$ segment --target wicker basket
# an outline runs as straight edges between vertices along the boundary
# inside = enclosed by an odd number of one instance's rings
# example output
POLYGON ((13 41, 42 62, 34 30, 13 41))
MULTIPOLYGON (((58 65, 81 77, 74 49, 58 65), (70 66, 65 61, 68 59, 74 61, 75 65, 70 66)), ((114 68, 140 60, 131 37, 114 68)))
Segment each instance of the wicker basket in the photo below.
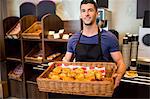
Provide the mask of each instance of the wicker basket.
POLYGON ((22 33, 22 37, 28 39, 40 39, 41 37, 42 29, 41 22, 36 22, 32 25, 26 30, 22 33))
POLYGON ((94 96, 104 96, 111 97, 113 93, 114 89, 114 81, 112 77, 112 74, 115 73, 116 67, 117 66, 113 63, 101 62, 66 62, 68 63, 60 62, 53 62, 37 79, 37 81, 38 87, 40 91, 56 93, 69 94, 79 95, 94 96), (62 63, 70 65, 88 66, 105 66, 106 70, 106 76, 104 80, 100 81, 86 81, 88 82, 80 81, 68 81, 58 80, 54 80, 47 78, 49 73, 52 71, 56 64, 62 64, 62 63))

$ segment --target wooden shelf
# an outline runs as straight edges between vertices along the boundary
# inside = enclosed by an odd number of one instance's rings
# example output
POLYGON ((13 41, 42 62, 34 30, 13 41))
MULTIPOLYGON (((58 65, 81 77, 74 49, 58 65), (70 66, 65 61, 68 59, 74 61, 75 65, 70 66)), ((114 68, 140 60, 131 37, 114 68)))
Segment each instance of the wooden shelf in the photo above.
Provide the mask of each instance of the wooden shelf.
POLYGON ((8 57, 5 59, 13 61, 17 61, 21 62, 21 59, 18 58, 8 57))
POLYGON ((38 63, 28 62, 24 61, 25 64, 33 65, 37 65, 42 63, 38 63))
MULTIPOLYGON (((23 68, 23 74, 20 80, 8 78, 9 84, 10 96, 12 96, 22 98, 34 98, 36 99, 41 97, 42 98, 48 98, 48 93, 40 92, 38 89, 36 79, 44 70, 45 68, 40 70, 35 67, 43 62, 49 62, 47 59, 48 56, 56 52, 58 52, 62 54, 61 56, 57 57, 53 60, 51 61, 61 61, 64 56, 65 51, 66 53, 67 44, 68 40, 64 39, 56 39, 50 38, 52 39, 47 39, 48 31, 54 31, 58 33, 60 29, 64 29, 66 33, 73 33, 82 29, 80 29, 81 23, 80 25, 80 20, 68 21, 63 21, 56 15, 52 15, 48 14, 43 17, 41 21, 42 25, 42 34, 40 35, 41 39, 33 39, 23 38, 21 35, 19 39, 16 39, 4 38, 5 44, 4 43, 5 50, 6 64, 7 72, 11 71, 17 66, 15 65, 21 64, 23 68), (28 55, 33 57, 35 56, 29 55, 32 50, 34 51, 32 52, 36 52, 36 50, 42 51, 43 52, 39 54, 44 59, 40 61, 28 61, 25 57, 28 55), (20 90, 19 91, 19 92, 16 91, 20 90)), ((6 26, 4 26, 4 36, 6 37, 7 30, 8 31, 13 27, 15 23, 19 21, 21 25, 21 31, 23 32, 27 29, 34 23, 37 21, 37 16, 28 15, 27 16, 21 17, 21 19, 17 17, 11 18, 10 17, 9 21, 5 20, 6 21, 2 23, 6 26)))
POLYGON ((22 79, 14 79, 10 78, 8 79, 17 81, 22 82, 22 79))
POLYGON ((16 39, 11 39, 6 37, 3 39, 8 40, 16 40, 20 41, 21 39, 20 38, 16 39))
POLYGON ((35 81, 25 81, 28 83, 33 84, 37 84, 37 82, 35 81))
POLYGON ((32 62, 34 61, 30 62, 32 61, 25 61, 25 63, 36 64, 41 64, 43 62, 38 61, 36 62, 37 61, 32 62))
MULTIPOLYGON (((34 74, 36 73, 31 73, 30 77, 27 78, 28 83, 29 81, 32 82, 36 82, 36 78, 40 75, 40 73, 34 74)), ((28 74, 28 76, 29 76, 29 75, 28 74)))
POLYGON ((11 97, 22 98, 23 98, 23 83, 19 81, 11 79, 9 79, 9 83, 10 87, 9 85, 10 89, 9 87, 10 95, 11 97))
POLYGON ((42 41, 42 39, 27 39, 23 38, 23 41, 42 41))
POLYGON ((63 42, 67 43, 68 41, 69 40, 61 39, 52 39, 54 38, 50 39, 46 39, 45 37, 44 41, 48 41, 55 42, 63 42))

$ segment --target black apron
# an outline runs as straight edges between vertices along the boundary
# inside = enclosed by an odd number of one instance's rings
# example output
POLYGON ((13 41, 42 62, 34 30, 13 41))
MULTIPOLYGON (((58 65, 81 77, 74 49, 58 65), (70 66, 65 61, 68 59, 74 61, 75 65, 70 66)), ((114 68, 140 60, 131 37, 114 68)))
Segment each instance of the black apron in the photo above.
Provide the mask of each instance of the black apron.
POLYGON ((98 44, 86 44, 80 43, 80 39, 82 34, 82 31, 79 37, 79 39, 76 46, 75 51, 75 55, 76 61, 83 62, 93 62, 100 61, 104 61, 103 56, 101 45, 101 33, 99 29, 98 30, 98 44))

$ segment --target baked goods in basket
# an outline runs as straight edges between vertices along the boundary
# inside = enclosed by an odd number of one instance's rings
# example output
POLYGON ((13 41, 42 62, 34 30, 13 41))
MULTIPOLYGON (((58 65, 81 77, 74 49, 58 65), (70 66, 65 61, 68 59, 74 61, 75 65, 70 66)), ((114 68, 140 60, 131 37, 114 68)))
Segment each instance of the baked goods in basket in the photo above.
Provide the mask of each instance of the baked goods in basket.
POLYGON ((53 62, 49 63, 49 67, 37 78, 37 82, 39 90, 45 92, 57 93, 68 94, 80 95, 93 96, 104 96, 111 97, 113 93, 114 89, 114 80, 112 76, 116 69, 116 67, 115 63, 99 62, 60 62, 56 61, 58 62, 53 62), (56 67, 62 67, 61 72, 58 74, 57 75, 53 73, 53 70, 61 70, 56 67), (80 74, 76 74, 77 71, 80 74), (68 69, 63 69, 65 68, 70 68, 68 69))
POLYGON ((62 67, 57 67, 53 69, 53 73, 58 75, 59 74, 61 73, 62 69, 62 67))
POLYGON ((101 66, 102 67, 95 67, 91 66, 87 67, 87 66, 71 65, 59 64, 61 65, 56 65, 50 73, 49 72, 48 78, 55 80, 61 80, 70 81, 68 80, 73 81, 73 80, 76 81, 96 81, 103 80, 103 79, 105 75, 105 67, 101 66), (102 74, 103 71, 103 76, 102 74))

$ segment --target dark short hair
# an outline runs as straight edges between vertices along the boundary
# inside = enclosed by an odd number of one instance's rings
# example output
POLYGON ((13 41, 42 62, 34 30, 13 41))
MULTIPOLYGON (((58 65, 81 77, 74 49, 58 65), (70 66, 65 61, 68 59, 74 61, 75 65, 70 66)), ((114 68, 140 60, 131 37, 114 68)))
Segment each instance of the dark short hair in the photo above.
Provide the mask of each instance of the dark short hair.
POLYGON ((82 4, 89 4, 87 3, 93 4, 97 12, 97 7, 98 9, 96 2, 93 0, 82 0, 81 4, 80 5, 80 9, 82 4))

